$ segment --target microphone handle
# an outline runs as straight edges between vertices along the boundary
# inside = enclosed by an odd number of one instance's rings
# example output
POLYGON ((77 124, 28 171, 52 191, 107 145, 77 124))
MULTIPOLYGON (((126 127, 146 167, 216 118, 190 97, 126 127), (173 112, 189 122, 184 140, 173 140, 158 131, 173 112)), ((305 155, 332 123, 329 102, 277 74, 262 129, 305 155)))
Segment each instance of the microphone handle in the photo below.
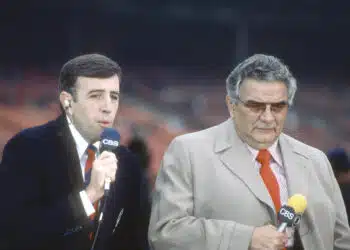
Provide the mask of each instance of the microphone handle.
POLYGON ((105 212, 106 208, 107 198, 109 194, 111 180, 108 177, 105 181, 104 190, 104 199, 103 203, 101 207, 101 211, 98 220, 98 224, 97 229, 95 233, 94 239, 90 250, 94 250, 97 238, 98 238, 99 233, 101 225, 103 220, 103 216, 105 212))
POLYGON ((104 187, 105 191, 109 191, 109 189, 111 185, 111 179, 109 178, 108 177, 105 181, 105 189, 104 187))
POLYGON ((287 226, 287 223, 283 222, 284 223, 281 223, 277 230, 279 232, 284 232, 287 226))
POLYGON ((111 180, 112 179, 108 178, 105 180, 104 189, 104 198, 106 199, 109 195, 111 180))

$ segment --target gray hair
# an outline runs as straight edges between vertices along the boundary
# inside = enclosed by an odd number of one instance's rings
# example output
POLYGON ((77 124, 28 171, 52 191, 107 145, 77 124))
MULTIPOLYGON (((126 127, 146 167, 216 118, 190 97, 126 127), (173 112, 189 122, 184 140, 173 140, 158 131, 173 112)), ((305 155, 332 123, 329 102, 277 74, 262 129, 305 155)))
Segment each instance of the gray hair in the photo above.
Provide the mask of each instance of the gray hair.
POLYGON ((243 81, 247 78, 253 79, 259 81, 280 81, 286 84, 288 91, 288 104, 292 105, 297 88, 297 84, 296 80, 288 68, 280 59, 273 56, 261 54, 256 54, 246 59, 234 68, 234 69, 229 75, 226 81, 226 87, 227 93, 233 103, 237 102, 239 97, 239 93, 240 87, 243 81))

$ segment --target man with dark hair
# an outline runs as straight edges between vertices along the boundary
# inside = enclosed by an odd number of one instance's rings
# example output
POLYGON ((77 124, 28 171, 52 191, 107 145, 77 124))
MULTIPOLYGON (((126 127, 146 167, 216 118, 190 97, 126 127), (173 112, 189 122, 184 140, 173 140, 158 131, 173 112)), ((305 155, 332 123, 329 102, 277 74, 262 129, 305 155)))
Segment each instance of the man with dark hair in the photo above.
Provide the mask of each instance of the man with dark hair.
POLYGON ((142 173, 142 168, 131 152, 121 145, 113 152, 99 152, 99 142, 102 129, 113 127, 119 104, 121 70, 117 63, 105 56, 97 54, 87 54, 71 59, 62 68, 59 79, 59 100, 63 113, 57 119, 40 126, 26 129, 11 138, 4 148, 2 161, 0 167, 0 184, 3 191, 1 210, 0 249, 21 249, 25 250, 54 249, 90 249, 94 244, 94 249, 115 249, 142 250, 148 248, 147 233, 149 210, 147 183, 142 173), (104 186, 106 178, 111 181, 109 196, 104 198, 104 186), (105 208, 102 223, 98 228, 98 219, 102 208, 105 208))

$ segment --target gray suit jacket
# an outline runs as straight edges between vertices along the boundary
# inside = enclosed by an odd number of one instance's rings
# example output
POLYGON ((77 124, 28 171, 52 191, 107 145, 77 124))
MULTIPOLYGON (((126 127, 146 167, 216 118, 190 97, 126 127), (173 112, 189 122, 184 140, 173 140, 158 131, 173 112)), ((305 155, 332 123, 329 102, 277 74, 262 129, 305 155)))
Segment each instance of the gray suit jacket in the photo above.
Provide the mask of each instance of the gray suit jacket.
MULTIPOLYGON (((258 172, 254 166, 249 150, 236 134, 233 122, 229 119, 223 123, 205 130, 180 136, 173 140, 165 153, 157 178, 153 198, 152 212, 149 230, 149 240, 154 250, 248 250, 254 228, 269 223, 277 225, 276 216, 271 199, 258 172)), ((279 139, 279 143, 286 173, 289 196, 298 193, 305 195, 308 203, 307 208, 301 219, 299 231, 304 249, 312 250, 350 249, 350 231, 343 199, 330 165, 324 153, 319 150, 294 139, 282 133, 279 139)))

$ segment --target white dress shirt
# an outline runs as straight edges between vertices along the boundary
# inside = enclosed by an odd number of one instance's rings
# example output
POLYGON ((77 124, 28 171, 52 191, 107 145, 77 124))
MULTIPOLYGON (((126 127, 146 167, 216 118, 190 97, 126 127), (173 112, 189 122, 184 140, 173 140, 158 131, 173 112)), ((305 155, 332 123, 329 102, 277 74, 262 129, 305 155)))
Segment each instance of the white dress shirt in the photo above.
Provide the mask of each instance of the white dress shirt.
MULTIPOLYGON (((288 200, 288 193, 286 176, 281 154, 280 149, 278 145, 278 141, 276 141, 272 146, 268 148, 268 150, 272 157, 271 156, 270 166, 273 172, 276 177, 279 187, 280 191, 280 195, 281 205, 287 204, 288 200)), ((256 159, 258 155, 259 151, 247 145, 248 148, 252 155, 252 160, 253 160, 257 170, 260 172, 261 165, 256 159)))
MULTIPOLYGON (((81 169, 82 173, 82 177, 85 182, 85 165, 88 157, 87 150, 89 144, 88 143, 82 136, 79 132, 75 127, 68 117, 67 116, 68 125, 73 138, 75 142, 78 155, 80 162, 81 169)), ((94 213, 95 213, 95 210, 93 205, 89 199, 84 189, 80 193, 81 200, 87 216, 89 216, 94 213)), ((95 145, 98 150, 98 146, 99 142, 93 144, 95 145)))
MULTIPOLYGON (((269 153, 271 154, 270 167, 276 177, 279 186, 280 192, 280 200, 282 206, 288 203, 288 198, 289 196, 285 170, 280 149, 278 145, 278 140, 272 146, 268 148, 269 153)), ((256 159, 258 155, 259 151, 253 148, 246 144, 246 145, 251 153, 253 158, 252 159, 254 162, 256 169, 260 172, 261 165, 256 159)), ((293 246, 294 242, 294 228, 287 227, 286 231, 288 239, 285 247, 289 247, 293 246)))

